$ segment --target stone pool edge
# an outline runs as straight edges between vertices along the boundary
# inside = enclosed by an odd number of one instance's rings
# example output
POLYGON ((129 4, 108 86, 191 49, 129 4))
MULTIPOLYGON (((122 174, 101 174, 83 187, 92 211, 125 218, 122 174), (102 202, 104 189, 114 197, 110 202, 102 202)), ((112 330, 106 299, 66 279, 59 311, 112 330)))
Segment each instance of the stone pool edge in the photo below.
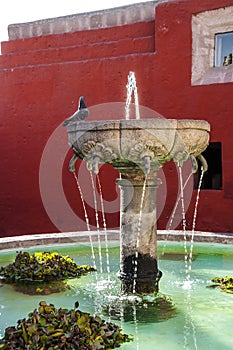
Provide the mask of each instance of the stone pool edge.
MULTIPOLYGON (((39 246, 52 245, 67 244, 88 243, 90 240, 89 236, 90 234, 94 243, 98 240, 98 235, 96 231, 84 231, 80 232, 74 232, 39 234, 32 234, 17 236, 0 238, 0 251, 4 250, 24 248, 29 248, 39 246)), ((225 244, 233 244, 233 234, 227 233, 218 233, 195 231, 194 242, 218 243, 225 244)), ((184 235, 183 231, 176 230, 172 231, 159 230, 157 231, 158 237, 158 241, 184 241, 184 235)), ((115 230, 107 230, 107 236, 109 241, 119 241, 119 231, 115 230)), ((187 240, 190 240, 192 235, 192 231, 186 231, 187 240)), ((105 232, 103 231, 98 232, 104 241, 105 232)))

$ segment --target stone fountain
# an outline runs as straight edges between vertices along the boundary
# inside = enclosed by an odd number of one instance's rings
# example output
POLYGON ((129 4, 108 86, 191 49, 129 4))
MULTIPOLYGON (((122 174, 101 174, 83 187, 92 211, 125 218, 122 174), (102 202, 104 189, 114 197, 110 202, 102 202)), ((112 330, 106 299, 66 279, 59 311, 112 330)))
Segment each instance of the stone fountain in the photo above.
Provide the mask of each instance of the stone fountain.
POLYGON ((158 268, 157 244, 156 207, 156 191, 161 182, 157 175, 158 170, 166 162, 173 160, 181 165, 184 161, 191 159, 194 173, 197 169, 197 157, 201 160, 204 172, 208 167, 201 153, 206 149, 209 139, 210 126, 208 122, 201 120, 182 120, 155 118, 156 119, 126 120, 80 121, 67 124, 69 144, 75 154, 70 162, 70 170, 75 172, 75 161, 79 158, 86 161, 88 169, 97 174, 99 165, 106 163, 111 165, 120 172, 120 179, 116 180, 120 188, 120 270, 119 275, 124 293, 149 293, 158 291, 158 283, 162 274, 158 268), (142 196, 144 199, 142 204, 142 196))

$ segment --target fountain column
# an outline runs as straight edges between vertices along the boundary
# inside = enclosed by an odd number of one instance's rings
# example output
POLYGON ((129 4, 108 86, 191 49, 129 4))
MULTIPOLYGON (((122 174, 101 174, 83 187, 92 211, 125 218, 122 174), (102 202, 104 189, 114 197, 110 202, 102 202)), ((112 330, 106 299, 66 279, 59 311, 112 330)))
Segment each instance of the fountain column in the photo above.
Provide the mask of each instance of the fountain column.
POLYGON ((157 245, 156 207, 156 192, 161 181, 157 176, 156 172, 151 171, 149 175, 145 176, 144 172, 139 168, 134 166, 134 168, 127 167, 127 173, 123 169, 119 169, 121 173, 121 179, 116 180, 119 186, 121 195, 120 232, 121 241, 120 266, 119 278, 122 280, 122 293, 152 293, 158 291, 158 283, 162 274, 158 268, 157 245), (146 177, 146 184, 144 185, 146 177), (144 199, 142 204, 142 198, 144 199))

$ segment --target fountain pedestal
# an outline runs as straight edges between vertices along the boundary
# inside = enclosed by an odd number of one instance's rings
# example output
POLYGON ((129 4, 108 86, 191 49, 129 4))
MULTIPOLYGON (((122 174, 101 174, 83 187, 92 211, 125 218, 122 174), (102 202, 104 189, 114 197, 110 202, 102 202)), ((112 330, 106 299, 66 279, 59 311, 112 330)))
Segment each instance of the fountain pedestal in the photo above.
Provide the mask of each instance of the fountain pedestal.
POLYGON ((158 291, 158 282, 162 274, 158 269, 157 244, 156 209, 156 194, 157 188, 160 184, 161 180, 157 178, 157 173, 152 171, 147 177, 136 165, 134 168, 127 168, 127 173, 121 172, 121 179, 116 180, 120 188, 121 208, 120 218, 121 222, 120 239, 121 243, 120 260, 120 268, 119 277, 122 282, 121 288, 123 293, 152 293, 158 291))

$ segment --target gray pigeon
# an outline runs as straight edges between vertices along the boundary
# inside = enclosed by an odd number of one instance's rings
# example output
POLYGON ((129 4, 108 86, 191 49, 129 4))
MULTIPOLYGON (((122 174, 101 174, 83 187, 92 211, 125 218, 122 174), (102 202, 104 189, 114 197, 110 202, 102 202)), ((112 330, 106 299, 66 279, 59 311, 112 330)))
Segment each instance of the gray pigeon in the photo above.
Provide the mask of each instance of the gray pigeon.
POLYGON ((79 99, 79 106, 77 111, 68 119, 63 122, 63 126, 66 126, 72 123, 79 121, 85 120, 88 116, 88 110, 85 104, 84 98, 82 95, 79 99))

